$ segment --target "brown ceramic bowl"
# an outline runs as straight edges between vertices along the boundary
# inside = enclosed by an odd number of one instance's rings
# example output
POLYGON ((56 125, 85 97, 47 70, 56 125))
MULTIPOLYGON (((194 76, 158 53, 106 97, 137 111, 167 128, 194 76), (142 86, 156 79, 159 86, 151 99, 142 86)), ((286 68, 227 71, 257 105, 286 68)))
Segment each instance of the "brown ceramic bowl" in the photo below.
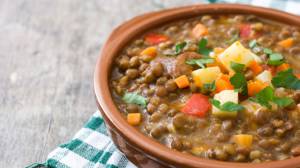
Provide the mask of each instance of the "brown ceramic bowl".
POLYGON ((166 10, 145 14, 134 18, 126 22, 115 29, 110 36, 102 49, 101 55, 98 59, 94 76, 94 86, 98 107, 104 117, 110 136, 119 149, 134 163, 139 167, 145 167, 149 168, 164 167, 197 168, 240 168, 244 167, 251 168, 300 168, 300 157, 298 157, 282 161, 276 161, 261 163, 238 163, 226 162, 204 159, 190 155, 181 153, 170 149, 150 138, 145 136, 136 129, 128 124, 116 107, 112 99, 109 87, 110 70, 113 65, 113 59, 118 55, 119 51, 135 37, 150 29, 174 20, 187 18, 204 14, 252 14, 276 21, 283 22, 288 24, 300 26, 300 17, 275 10, 244 5, 228 4, 216 4, 212 5, 196 5, 166 10))

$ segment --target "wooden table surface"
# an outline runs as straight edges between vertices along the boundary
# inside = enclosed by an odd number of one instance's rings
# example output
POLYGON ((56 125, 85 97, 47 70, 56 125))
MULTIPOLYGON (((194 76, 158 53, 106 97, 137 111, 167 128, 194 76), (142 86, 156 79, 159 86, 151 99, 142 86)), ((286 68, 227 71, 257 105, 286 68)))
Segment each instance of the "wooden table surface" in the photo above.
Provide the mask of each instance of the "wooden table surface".
POLYGON ((96 59, 105 40, 114 27, 126 20, 143 13, 169 7, 185 5, 200 2, 195 0, 121 0, 4 0, 0 0, 0 7, 0 134, 0 167, 23 167, 33 162, 44 162, 48 153, 58 145, 70 139, 96 110, 93 92, 93 73, 96 59))

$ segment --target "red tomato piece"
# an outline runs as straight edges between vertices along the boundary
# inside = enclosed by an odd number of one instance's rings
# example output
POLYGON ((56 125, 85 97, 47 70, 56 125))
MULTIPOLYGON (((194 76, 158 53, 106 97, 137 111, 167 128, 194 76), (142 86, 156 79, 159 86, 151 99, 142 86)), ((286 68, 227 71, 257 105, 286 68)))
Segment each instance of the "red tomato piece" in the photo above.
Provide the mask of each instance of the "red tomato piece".
POLYGON ((246 39, 250 37, 251 32, 251 28, 250 24, 241 24, 239 28, 240 32, 240 36, 241 38, 245 38, 246 39))
POLYGON ((149 33, 151 34, 147 34, 145 37, 145 40, 148 44, 153 45, 155 45, 168 40, 169 38, 166 36, 162 34, 161 34, 149 33))
POLYGON ((188 101, 187 101, 185 106, 181 109, 181 112, 192 115, 197 116, 202 118, 205 117, 206 113, 211 109, 211 105, 208 97, 199 93, 195 94, 192 94, 192 95, 188 101))

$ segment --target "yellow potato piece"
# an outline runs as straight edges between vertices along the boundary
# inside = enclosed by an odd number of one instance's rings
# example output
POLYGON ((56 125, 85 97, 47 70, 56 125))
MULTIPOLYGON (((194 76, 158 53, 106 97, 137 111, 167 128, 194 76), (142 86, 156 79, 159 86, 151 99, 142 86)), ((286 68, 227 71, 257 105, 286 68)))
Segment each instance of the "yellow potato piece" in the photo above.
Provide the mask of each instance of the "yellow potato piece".
POLYGON ((249 63, 253 60, 257 61, 257 62, 261 63, 262 61, 258 56, 253 53, 248 49, 247 49, 238 41, 237 41, 234 43, 223 52, 220 54, 218 56, 219 59, 224 66, 229 72, 233 72, 230 65, 231 65, 231 62, 239 63, 248 66, 249 63))
POLYGON ((264 83, 266 83, 270 85, 271 85, 272 77, 272 75, 270 71, 266 70, 264 70, 264 71, 260 73, 260 74, 255 77, 255 79, 260 81, 264 83))
MULTIPOLYGON (((224 90, 217 94, 215 94, 214 99, 220 101, 221 104, 228 102, 238 103, 238 92, 236 92, 233 90, 224 90)), ((237 116, 237 112, 225 111, 223 111, 214 106, 213 106, 212 110, 212 114, 215 116, 222 117, 235 117, 237 116)))
POLYGON ((192 72, 192 76, 196 86, 201 87, 202 87, 203 84, 206 84, 211 83, 220 75, 221 71, 219 67, 215 66, 216 67, 210 67, 196 70, 192 72))

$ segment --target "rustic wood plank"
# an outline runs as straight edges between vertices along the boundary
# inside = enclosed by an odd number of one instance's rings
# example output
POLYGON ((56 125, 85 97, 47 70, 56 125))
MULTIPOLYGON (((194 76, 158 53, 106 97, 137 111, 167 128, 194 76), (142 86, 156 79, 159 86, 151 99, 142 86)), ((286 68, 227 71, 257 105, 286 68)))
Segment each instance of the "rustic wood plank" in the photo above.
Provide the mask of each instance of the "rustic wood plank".
POLYGON ((17 0, 13 1, 7 0, 2 0, 0 4, 0 102, 0 167, 23 167, 33 162, 43 162, 46 158, 48 153, 58 145, 70 139, 74 134, 92 114, 96 109, 94 101, 92 80, 95 63, 101 47, 111 30, 122 22, 139 14, 149 11, 158 10, 162 8, 191 4, 197 2, 192 0, 161 0, 142 1, 138 0, 85 0, 17 0))

